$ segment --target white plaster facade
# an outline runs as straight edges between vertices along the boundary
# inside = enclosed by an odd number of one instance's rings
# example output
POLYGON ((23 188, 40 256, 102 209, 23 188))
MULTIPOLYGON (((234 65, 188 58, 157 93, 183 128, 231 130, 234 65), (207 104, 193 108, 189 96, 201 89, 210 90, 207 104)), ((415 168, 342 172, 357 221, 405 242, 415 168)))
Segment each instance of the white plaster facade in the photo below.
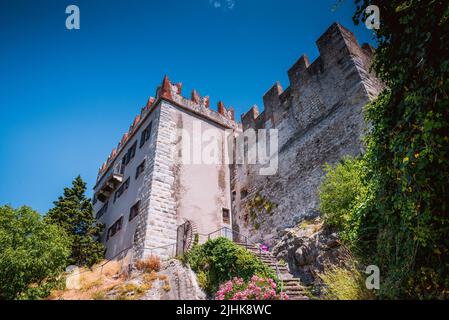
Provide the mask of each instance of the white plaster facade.
POLYGON ((220 114, 209 109, 208 98, 193 97, 191 101, 184 98, 179 94, 180 87, 170 83, 166 77, 162 86, 158 90, 156 99, 147 105, 126 134, 117 148, 100 170, 94 192, 97 196, 105 185, 110 172, 120 164, 130 148, 137 142, 137 148, 134 156, 125 167, 121 175, 121 183, 115 185, 110 193, 100 201, 98 195, 93 208, 97 214, 107 202, 107 208, 97 220, 106 226, 101 241, 106 245, 106 258, 111 259, 132 246, 135 255, 141 256, 156 253, 162 256, 173 256, 177 237, 177 227, 188 220, 196 225, 196 233, 206 234, 219 229, 224 226, 231 227, 232 223, 230 180, 229 166, 224 161, 227 140, 225 130, 233 127, 235 123, 224 109, 220 114), (193 142, 186 145, 178 132, 182 129, 191 138, 201 136, 205 132, 213 132, 216 139, 218 153, 221 163, 207 164, 184 163, 180 155, 187 152, 193 152, 193 142), (151 136, 140 148, 142 132, 151 125, 151 136), (114 202, 115 194, 129 177, 129 187, 114 202), (122 217, 121 229, 111 237, 109 229, 122 217), (140 200, 138 215, 130 221, 130 210, 140 200), (136 169, 145 160, 145 170, 136 179, 136 169), (230 221, 223 221, 223 210, 228 210, 230 221))

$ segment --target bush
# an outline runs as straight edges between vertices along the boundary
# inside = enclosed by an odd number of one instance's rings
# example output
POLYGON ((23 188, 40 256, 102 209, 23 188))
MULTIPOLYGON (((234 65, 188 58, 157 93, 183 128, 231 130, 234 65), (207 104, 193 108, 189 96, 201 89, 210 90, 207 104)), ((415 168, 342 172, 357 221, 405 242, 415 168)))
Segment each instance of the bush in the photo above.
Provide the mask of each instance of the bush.
POLYGON ((284 293, 278 294, 276 293, 277 284, 272 279, 268 278, 268 279, 256 276, 253 276, 249 282, 245 282, 242 278, 234 278, 221 285, 220 286, 218 291, 215 296, 215 300, 288 300, 288 295, 284 293))
POLYGON ((59 275, 65 270, 70 252, 70 240, 63 230, 54 225, 44 222, 39 214, 30 208, 25 206, 15 209, 9 206, 2 206, 0 212, 0 299, 36 299, 46 297, 52 289, 61 284, 62 279, 59 275))
POLYGON ((363 182, 363 161, 348 157, 344 157, 339 163, 334 166, 327 164, 325 166, 325 177, 319 189, 320 205, 320 210, 323 215, 326 222, 327 223, 338 228, 345 227, 351 221, 352 217, 351 213, 360 200, 366 197, 367 189, 363 182))
POLYGON ((220 284, 235 277, 241 278, 245 281, 249 281, 253 275, 257 275, 266 278, 271 278, 278 282, 277 278, 273 270, 272 270, 253 254, 244 248, 223 237, 211 240, 200 246, 196 246, 186 254, 185 260, 189 263, 191 267, 198 275, 199 285, 209 294, 213 294, 217 291, 220 284))
POLYGON ((159 257, 154 255, 152 255, 147 258, 143 260, 138 260, 136 263, 136 268, 141 271, 150 272, 154 271, 158 272, 160 270, 161 266, 161 262, 159 257))
POLYGON ((325 265, 325 269, 324 272, 318 275, 323 283, 324 292, 323 293, 324 298, 330 300, 371 300, 375 297, 372 291, 368 290, 365 283, 365 275, 360 270, 359 264, 355 259, 355 258, 348 254, 343 259, 343 263, 340 265, 333 265, 329 264, 325 265))

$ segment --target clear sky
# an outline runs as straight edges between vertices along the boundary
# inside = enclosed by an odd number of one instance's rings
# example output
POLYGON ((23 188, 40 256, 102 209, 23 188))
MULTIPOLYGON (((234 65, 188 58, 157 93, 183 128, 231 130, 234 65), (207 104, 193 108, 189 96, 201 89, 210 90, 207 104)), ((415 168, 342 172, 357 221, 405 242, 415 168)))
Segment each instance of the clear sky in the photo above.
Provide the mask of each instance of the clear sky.
POLYGON ((360 43, 371 42, 371 33, 364 26, 354 27, 352 17, 355 7, 352 0, 344 0, 336 10, 331 10, 339 0, 215 0, 107 0, 0 0, 0 204, 28 205, 44 214, 74 177, 79 173, 88 184, 90 197, 98 169, 126 131, 136 115, 161 82, 165 73, 172 81, 184 83, 183 92, 187 96, 194 87, 203 95, 210 95, 213 108, 220 99, 236 108, 237 118, 253 104, 261 105, 262 95, 279 79, 285 89, 288 85, 287 70, 305 52, 311 61, 319 55, 314 41, 336 20, 354 32, 360 43), (67 30, 65 8, 71 4, 79 5, 81 16, 80 30, 67 30))

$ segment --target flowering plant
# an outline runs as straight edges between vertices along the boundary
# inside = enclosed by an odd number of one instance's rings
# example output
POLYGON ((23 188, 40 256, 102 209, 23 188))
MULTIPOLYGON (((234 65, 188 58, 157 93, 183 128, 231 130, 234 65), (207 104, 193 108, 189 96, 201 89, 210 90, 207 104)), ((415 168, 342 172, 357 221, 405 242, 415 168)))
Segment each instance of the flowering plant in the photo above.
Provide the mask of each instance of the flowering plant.
POLYGON ((288 295, 284 293, 278 294, 276 292, 276 283, 270 278, 264 278, 254 275, 249 282, 245 282, 242 278, 234 278, 220 285, 215 297, 216 300, 288 300, 288 295))
POLYGON ((264 251, 268 252, 269 251, 269 247, 267 245, 263 244, 261 244, 260 247, 261 250, 264 251))

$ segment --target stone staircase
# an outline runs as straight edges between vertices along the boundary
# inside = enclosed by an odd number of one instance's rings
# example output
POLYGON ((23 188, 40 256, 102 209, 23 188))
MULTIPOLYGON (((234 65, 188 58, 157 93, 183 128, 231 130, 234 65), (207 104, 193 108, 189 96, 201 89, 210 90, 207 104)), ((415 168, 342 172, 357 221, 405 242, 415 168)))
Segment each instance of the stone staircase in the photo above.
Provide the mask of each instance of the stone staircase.
POLYGON ((290 300, 308 300, 308 298, 305 294, 305 289, 301 284, 299 279, 294 277, 290 273, 288 269, 285 265, 280 265, 276 259, 271 252, 260 250, 259 247, 253 244, 249 244, 238 242, 236 243, 245 248, 249 251, 253 253, 261 259, 261 261, 271 268, 275 273, 279 272, 279 279, 282 283, 282 291, 288 295, 290 300))

